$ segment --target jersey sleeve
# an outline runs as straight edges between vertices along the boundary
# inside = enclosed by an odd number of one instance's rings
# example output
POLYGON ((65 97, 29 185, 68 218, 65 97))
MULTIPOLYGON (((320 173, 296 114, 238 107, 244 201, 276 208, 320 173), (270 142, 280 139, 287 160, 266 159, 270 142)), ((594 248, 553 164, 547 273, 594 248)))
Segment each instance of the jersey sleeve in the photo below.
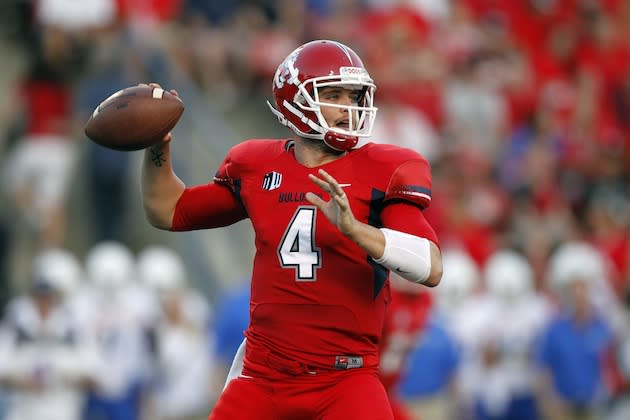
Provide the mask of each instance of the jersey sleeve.
POLYGON ((395 169, 390 178, 385 194, 385 201, 398 200, 409 202, 423 209, 429 207, 431 200, 431 192, 432 180, 429 162, 425 159, 418 155, 416 158, 404 161, 395 169))
POLYGON ((176 206, 171 231, 182 231, 214 228, 230 225, 247 217, 247 213, 240 200, 238 188, 239 183, 238 172, 238 166, 234 159, 234 154, 238 154, 238 144, 230 150, 220 165, 214 176, 214 183, 187 188, 180 198, 176 206))
POLYGON ((254 171, 260 163, 260 156, 272 153, 279 153, 282 149, 282 143, 277 141, 263 140, 248 140, 233 146, 227 154, 214 176, 214 183, 187 188, 177 202, 171 230, 177 231, 203 229, 222 227, 232 224, 248 217, 247 210, 242 203, 240 195, 241 179, 254 171))
POLYGON ((212 184, 208 184, 187 188, 177 202, 173 218, 171 231, 184 231, 214 228, 226 226, 247 218, 247 213, 239 199, 227 188, 219 184, 212 184))
POLYGON ((398 201, 386 206, 381 213, 381 220, 384 227, 413 235, 427 239, 439 246, 438 237, 434 230, 425 217, 420 208, 408 202, 398 201))

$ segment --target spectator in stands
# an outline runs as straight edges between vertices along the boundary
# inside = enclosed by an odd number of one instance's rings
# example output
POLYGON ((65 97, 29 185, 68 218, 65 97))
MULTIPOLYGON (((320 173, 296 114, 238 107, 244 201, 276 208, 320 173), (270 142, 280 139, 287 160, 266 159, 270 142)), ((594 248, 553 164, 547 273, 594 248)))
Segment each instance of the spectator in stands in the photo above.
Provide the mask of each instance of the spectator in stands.
POLYGON ((17 220, 24 224, 28 231, 32 232, 35 246, 52 246, 62 244, 65 238, 66 228, 66 199, 73 177, 77 155, 76 145, 72 137, 72 126, 73 122, 69 79, 76 70, 76 54, 70 36, 56 28, 46 28, 41 32, 37 51, 28 74, 23 81, 20 94, 22 111, 25 122, 23 134, 10 152, 3 178, 4 188, 8 190, 17 211, 17 220))

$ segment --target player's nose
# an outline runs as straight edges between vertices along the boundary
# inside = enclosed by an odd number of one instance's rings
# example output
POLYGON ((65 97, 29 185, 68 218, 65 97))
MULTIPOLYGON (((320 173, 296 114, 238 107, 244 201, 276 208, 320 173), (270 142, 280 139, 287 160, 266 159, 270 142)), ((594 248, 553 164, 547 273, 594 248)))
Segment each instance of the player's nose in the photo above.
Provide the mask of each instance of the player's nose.
MULTIPOLYGON (((352 92, 348 91, 344 91, 342 95, 341 94, 341 99, 342 105, 353 105, 355 104, 355 100, 353 95, 352 92)), ((344 110, 347 112, 347 109, 344 110)))

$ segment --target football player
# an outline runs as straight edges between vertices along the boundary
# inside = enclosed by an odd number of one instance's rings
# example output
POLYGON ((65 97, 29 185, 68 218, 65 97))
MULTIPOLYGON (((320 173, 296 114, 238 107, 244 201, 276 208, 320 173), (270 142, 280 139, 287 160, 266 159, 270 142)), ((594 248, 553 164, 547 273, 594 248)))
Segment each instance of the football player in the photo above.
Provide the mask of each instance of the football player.
POLYGON ((247 330, 243 364, 238 376, 227 385, 209 419, 293 419, 297 418, 392 419, 392 412, 383 386, 379 379, 379 342, 390 294, 387 273, 394 271, 409 281, 432 287, 439 283, 443 269, 436 234, 421 212, 431 203, 431 175, 428 161, 412 150, 368 142, 357 148, 359 139, 370 136, 377 109, 374 105, 375 85, 358 55, 344 44, 320 39, 296 48, 279 66, 272 81, 273 103, 269 106, 282 124, 290 128, 294 135, 287 139, 256 139, 239 143, 229 151, 210 184, 188 187, 172 172, 169 133, 161 143, 146 150, 142 173, 142 193, 147 219, 158 228, 177 231, 223 227, 249 217, 254 230, 256 250, 251 289, 250 324, 247 330))

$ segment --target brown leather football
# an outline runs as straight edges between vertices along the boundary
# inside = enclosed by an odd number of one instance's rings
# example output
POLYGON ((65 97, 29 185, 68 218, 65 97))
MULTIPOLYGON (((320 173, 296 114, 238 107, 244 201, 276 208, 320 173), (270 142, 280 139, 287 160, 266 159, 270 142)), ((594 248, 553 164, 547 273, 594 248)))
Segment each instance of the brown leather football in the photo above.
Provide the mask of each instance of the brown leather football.
POLYGON ((160 141, 168 132, 172 130, 180 118, 184 110, 184 105, 180 98, 163 89, 146 85, 138 85, 120 90, 109 97, 99 104, 85 125, 85 133, 90 139, 98 144, 115 150, 130 151, 144 149, 160 141))

